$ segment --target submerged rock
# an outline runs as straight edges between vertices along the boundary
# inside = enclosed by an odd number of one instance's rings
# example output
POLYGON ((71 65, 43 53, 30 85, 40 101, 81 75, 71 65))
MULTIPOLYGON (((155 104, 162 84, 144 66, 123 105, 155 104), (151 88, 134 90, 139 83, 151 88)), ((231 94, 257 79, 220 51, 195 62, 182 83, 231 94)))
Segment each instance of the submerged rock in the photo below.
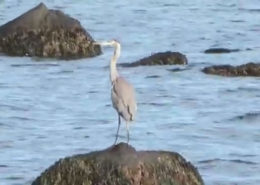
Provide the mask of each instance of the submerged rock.
POLYGON ((260 121, 260 111, 255 111, 257 112, 249 112, 242 115, 236 116, 230 119, 230 121, 246 121, 248 123, 253 123, 251 122, 259 123, 260 121))
POLYGON ((120 64, 121 66, 126 67, 134 67, 144 65, 172 65, 177 64, 184 65, 188 63, 186 56, 178 52, 172 52, 168 51, 166 52, 162 52, 154 54, 148 57, 142 59, 138 61, 131 63, 126 63, 120 64))
POLYGON ((204 53, 209 54, 213 54, 228 53, 241 51, 238 49, 234 49, 220 48, 211 48, 206 50, 205 49, 204 53))
POLYGON ((192 164, 188 162, 180 155, 174 152, 154 151, 141 151, 137 152, 134 148, 124 143, 120 143, 105 150, 65 158, 57 162, 38 177, 31 185, 106 185, 160 185, 164 184, 171 185, 202 185, 204 184, 196 168, 192 164))
POLYGON ((240 66, 222 65, 218 65, 207 67, 205 67, 202 71, 207 74, 221 75, 224 76, 260 76, 260 63, 246 63, 248 64, 238 65, 240 66))
POLYGON ((0 52, 10 55, 23 56, 54 57, 64 58, 68 59, 72 58, 89 57, 95 56, 101 53, 100 47, 96 45, 92 45, 93 39, 84 29, 81 25, 80 22, 72 18, 60 11, 49 9, 42 3, 15 19, 5 24, 0 27, 0 52))

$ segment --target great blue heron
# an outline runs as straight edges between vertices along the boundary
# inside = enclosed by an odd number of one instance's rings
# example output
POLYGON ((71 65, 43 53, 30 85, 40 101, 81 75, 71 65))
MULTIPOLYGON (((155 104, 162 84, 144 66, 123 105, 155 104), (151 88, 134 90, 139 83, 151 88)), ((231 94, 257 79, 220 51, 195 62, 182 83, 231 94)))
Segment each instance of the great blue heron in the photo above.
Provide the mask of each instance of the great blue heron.
POLYGON ((118 137, 121 121, 121 117, 126 121, 127 139, 127 144, 129 141, 129 122, 134 120, 137 108, 135 96, 135 91, 132 85, 128 82, 122 77, 119 74, 116 67, 116 63, 120 55, 121 47, 119 42, 115 40, 110 40, 112 41, 94 42, 95 45, 106 46, 113 46, 115 50, 110 62, 110 78, 112 87, 111 88, 111 97, 113 105, 118 114, 118 125, 115 142, 114 144, 116 144, 118 137))

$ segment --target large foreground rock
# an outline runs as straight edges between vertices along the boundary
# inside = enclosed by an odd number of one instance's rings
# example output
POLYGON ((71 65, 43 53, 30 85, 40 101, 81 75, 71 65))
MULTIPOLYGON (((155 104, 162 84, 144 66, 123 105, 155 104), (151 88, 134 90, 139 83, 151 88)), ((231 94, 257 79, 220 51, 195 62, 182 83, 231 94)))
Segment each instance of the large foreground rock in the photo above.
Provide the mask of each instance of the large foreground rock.
POLYGON ((101 53, 100 46, 92 46, 93 39, 84 29, 81 25, 80 22, 66 15, 62 12, 58 10, 50 10, 42 3, 24 14, 0 27, 0 52, 10 55, 24 56, 25 55, 29 56, 50 57, 71 58, 90 57, 95 56, 101 53))
POLYGON ((131 63, 125 63, 121 64, 121 66, 126 67, 134 67, 144 65, 173 65, 175 64, 184 65, 188 63, 186 56, 181 53, 177 52, 172 52, 168 51, 166 52, 162 52, 154 54, 148 57, 142 59, 138 61, 131 63))
POLYGON ((158 151, 142 151, 138 152, 133 148, 126 144, 122 143, 105 150, 86 154, 73 156, 60 160, 44 172, 31 184, 34 185, 202 185, 203 182, 198 172, 194 166, 177 153, 158 151))
POLYGON ((260 63, 248 63, 239 66, 223 65, 218 65, 207 67, 205 67, 202 71, 207 74, 211 74, 225 76, 260 76, 260 63))

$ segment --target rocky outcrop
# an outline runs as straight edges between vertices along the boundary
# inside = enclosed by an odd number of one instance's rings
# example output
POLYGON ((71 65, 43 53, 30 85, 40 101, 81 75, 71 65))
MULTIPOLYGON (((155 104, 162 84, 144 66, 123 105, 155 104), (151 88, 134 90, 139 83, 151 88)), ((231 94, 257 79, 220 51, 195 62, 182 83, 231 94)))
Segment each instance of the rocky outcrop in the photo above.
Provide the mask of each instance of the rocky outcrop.
POLYGON ((62 159, 56 163, 40 175, 31 185, 110 185, 160 185, 164 184, 171 185, 202 185, 203 182, 196 168, 177 153, 160 151, 141 151, 137 152, 134 148, 124 143, 120 143, 105 150, 94 152, 88 154, 78 155, 62 159))
POLYGON ((228 53, 241 51, 238 49, 234 49, 220 48, 211 48, 206 50, 205 49, 204 53, 209 54, 215 54, 228 53))
POLYGON ((253 112, 249 112, 242 115, 236 116, 228 120, 231 121, 244 121, 248 123, 256 122, 259 123, 260 121, 260 111, 257 111, 253 112))
POLYGON ((178 52, 173 52, 167 51, 169 52, 162 52, 154 54, 148 57, 142 59, 138 61, 131 63, 126 63, 120 64, 121 66, 126 67, 134 67, 144 65, 173 65, 175 64, 184 65, 188 63, 186 56, 178 52))
POLYGON ((4 53, 8 55, 23 56, 54 57, 70 59, 71 58, 92 57, 100 54, 101 50, 99 46, 95 45, 92 45, 93 39, 84 29, 81 25, 80 22, 66 15, 62 11, 49 9, 42 3, 39 5, 13 20, 0 27, 0 52, 4 53))
POLYGON ((207 67, 205 67, 202 71, 207 74, 211 74, 225 76, 260 76, 260 63, 249 63, 242 65, 238 66, 224 65, 218 65, 207 67))

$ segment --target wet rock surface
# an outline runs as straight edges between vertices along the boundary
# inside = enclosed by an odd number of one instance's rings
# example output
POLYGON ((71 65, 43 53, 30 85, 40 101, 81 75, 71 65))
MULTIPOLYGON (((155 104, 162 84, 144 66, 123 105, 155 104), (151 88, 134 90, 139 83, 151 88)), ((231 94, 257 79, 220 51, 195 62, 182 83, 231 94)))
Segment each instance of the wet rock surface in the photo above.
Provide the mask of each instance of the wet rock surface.
POLYGON ((101 53, 100 47, 92 45, 93 39, 80 24, 80 22, 72 18, 60 11, 49 9, 42 3, 15 19, 5 24, 0 27, 0 52, 4 53, 8 55, 19 56, 53 57, 69 59, 74 58, 90 57, 98 55, 101 53))
POLYGON ((118 185, 160 185, 164 184, 171 185, 200 185, 204 184, 197 170, 192 164, 188 162, 180 155, 174 152, 154 151, 141 151, 137 152, 134 148, 124 143, 120 143, 105 150, 65 158, 60 160, 53 165, 39 176, 31 185, 80 185, 78 184, 91 185, 111 184, 118 185))
POLYGON ((228 120, 230 121, 244 121, 248 123, 259 123, 260 121, 260 111, 255 111, 257 112, 249 112, 242 115, 236 116, 231 119, 228 120))
POLYGON ((238 65, 240 66, 222 65, 218 65, 207 67, 205 67, 202 71, 207 74, 211 74, 225 76, 260 76, 260 63, 246 63, 248 64, 238 65))
POLYGON ((132 63, 126 63, 120 64, 121 66, 126 67, 133 67, 145 65, 176 65, 174 64, 184 65, 188 64, 188 60, 187 60, 186 56, 181 53, 177 52, 172 52, 168 51, 166 52, 162 52, 156 53, 148 57, 146 57, 142 59, 132 63))
POLYGON ((234 49, 220 48, 211 48, 206 50, 205 49, 204 53, 209 54, 215 54, 228 53, 241 51, 238 49, 234 49))

